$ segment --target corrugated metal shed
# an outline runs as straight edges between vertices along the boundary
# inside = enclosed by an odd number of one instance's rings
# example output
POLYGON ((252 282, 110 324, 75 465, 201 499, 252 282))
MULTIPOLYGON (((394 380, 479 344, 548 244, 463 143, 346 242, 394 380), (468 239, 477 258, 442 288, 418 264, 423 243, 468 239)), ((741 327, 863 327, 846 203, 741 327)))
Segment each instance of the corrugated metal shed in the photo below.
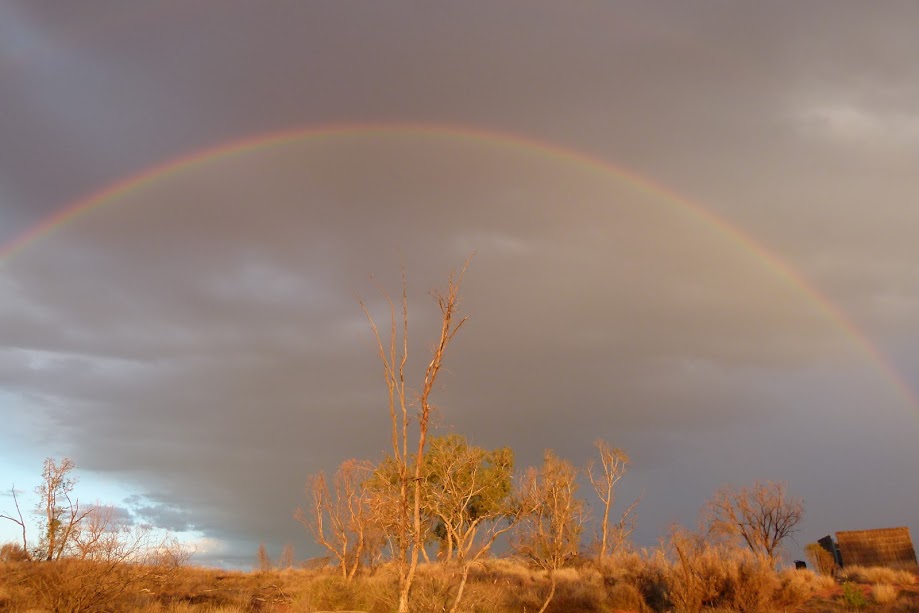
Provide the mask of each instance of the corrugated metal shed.
POLYGON ((836 532, 837 544, 843 566, 859 565, 864 566, 883 566, 895 568, 917 567, 917 559, 908 528, 903 527, 892 528, 836 532))

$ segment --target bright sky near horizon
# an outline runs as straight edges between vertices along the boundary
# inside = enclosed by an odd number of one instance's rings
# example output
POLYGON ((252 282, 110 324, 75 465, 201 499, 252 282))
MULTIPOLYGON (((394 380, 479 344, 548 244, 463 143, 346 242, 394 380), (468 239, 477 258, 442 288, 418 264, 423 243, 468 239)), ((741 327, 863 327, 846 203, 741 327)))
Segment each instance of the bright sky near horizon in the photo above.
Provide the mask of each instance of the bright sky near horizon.
MULTIPOLYGON (((694 0, 563 3, 544 1, 421 3, 277 2, 269 8, 240 0, 44 3, 13 0, 0 8, 0 490, 15 485, 29 508, 45 456, 71 456, 79 467, 81 500, 105 502, 198 544, 201 563, 246 567, 262 540, 275 557, 289 541, 302 559, 319 553, 293 515, 308 475, 352 457, 379 459, 387 446, 385 392, 359 297, 384 317, 375 282, 395 293, 404 264, 410 289, 413 374, 423 369, 437 317, 428 294, 474 250, 462 306, 471 319, 456 340, 438 398, 438 432, 460 432, 482 446, 512 445, 520 467, 537 463, 546 447, 581 465, 599 436, 629 451, 635 463, 623 484, 623 502, 643 492, 636 542, 650 546, 675 521, 694 526, 699 508, 720 484, 780 479, 807 504, 800 544, 839 530, 919 524, 919 409, 914 398, 919 386, 919 205, 919 100, 917 4, 828 0, 804 4, 694 0)), ((17 538, 16 525, 0 521, 0 541, 17 538)), ((0 494, 0 513, 13 509, 8 489, 0 494)))

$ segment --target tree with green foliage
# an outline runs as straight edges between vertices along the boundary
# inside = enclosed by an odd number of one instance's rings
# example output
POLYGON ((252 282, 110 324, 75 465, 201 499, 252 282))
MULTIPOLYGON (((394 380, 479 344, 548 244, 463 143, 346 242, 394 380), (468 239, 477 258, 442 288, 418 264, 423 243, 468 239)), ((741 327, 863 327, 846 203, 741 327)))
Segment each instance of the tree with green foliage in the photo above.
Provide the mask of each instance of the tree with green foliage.
POLYGON ((507 515, 509 498, 512 488, 513 454, 511 448, 502 448, 491 451, 470 445, 462 435, 453 434, 434 438, 422 461, 424 509, 434 520, 436 534, 442 535, 444 561, 458 560, 462 562, 471 552, 478 532, 487 523, 507 515))
POLYGON ((451 611, 457 610, 463 594, 471 566, 489 552, 498 538, 514 526, 518 517, 512 498, 513 451, 509 448, 501 448, 490 451, 472 445, 461 435, 455 434, 432 439, 429 450, 424 454, 422 465, 423 505, 426 513, 431 519, 435 534, 441 538, 442 547, 441 554, 443 563, 455 563, 460 567, 461 578, 451 611))

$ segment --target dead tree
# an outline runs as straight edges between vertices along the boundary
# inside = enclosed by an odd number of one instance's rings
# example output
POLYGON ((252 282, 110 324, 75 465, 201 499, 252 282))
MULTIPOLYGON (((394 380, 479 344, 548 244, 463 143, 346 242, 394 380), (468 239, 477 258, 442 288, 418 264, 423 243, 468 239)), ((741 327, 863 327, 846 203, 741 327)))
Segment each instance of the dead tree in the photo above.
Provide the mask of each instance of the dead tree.
POLYGON ((407 613, 409 608, 409 594, 424 543, 422 527, 422 464, 433 406, 431 398, 435 383, 444 363, 447 348, 467 319, 458 315, 461 282, 469 263, 468 259, 458 275, 451 274, 445 292, 435 292, 434 297, 441 314, 441 327, 439 335, 432 347, 432 357, 425 370, 420 390, 414 402, 407 395, 405 370, 408 357, 408 315, 407 282, 403 271, 400 313, 389 295, 383 292, 390 309, 390 328, 388 342, 384 339, 364 302, 360 305, 368 319, 377 344, 378 354, 383 366, 391 423, 391 440, 398 477, 399 496, 397 525, 393 546, 398 568, 399 592, 398 613, 407 613), (413 456, 409 443, 409 404, 417 405, 418 436, 413 456))
POLYGON ((587 463, 586 471, 590 482, 603 506, 603 513, 601 523, 601 535, 598 554, 598 559, 601 564, 608 554, 620 548, 635 529, 635 518, 634 511, 638 504, 638 498, 625 510, 615 524, 610 524, 610 512, 616 501, 616 486, 626 472, 631 460, 625 451, 611 446, 603 440, 596 440, 595 445, 599 453, 599 469, 593 459, 587 463))
POLYGON ((530 468, 524 477, 520 489, 521 503, 529 511, 522 516, 513 545, 516 551, 547 572, 550 583, 550 590, 539 613, 544 612, 554 596, 557 583, 556 572, 577 555, 584 518, 584 503, 577 495, 577 470, 572 464, 559 458, 552 451, 546 451, 543 466, 538 470, 530 468))
POLYGON ((58 463, 52 458, 47 458, 44 463, 41 484, 35 489, 40 499, 36 509, 42 517, 43 529, 40 548, 44 559, 49 561, 58 559, 64 555, 79 527, 80 522, 88 515, 89 511, 80 509, 79 500, 70 498, 77 481, 72 474, 76 464, 69 458, 64 458, 58 463))
POLYGON ((804 515, 804 505, 801 499, 787 497, 785 484, 772 482, 757 482, 751 487, 737 489, 731 486, 722 487, 707 505, 709 531, 711 535, 741 540, 756 554, 764 555, 774 561, 783 541, 795 532, 804 515))
POLYGON ((27 541, 27 530, 18 501, 15 485, 11 486, 11 487, 11 493, 17 513, 18 519, 6 514, 0 514, 0 518, 9 520, 19 525, 21 529, 22 539, 22 547, 23 555, 30 558, 27 541))
POLYGON ((352 459, 343 462, 333 478, 331 488, 322 472, 310 477, 307 487, 307 494, 311 502, 309 510, 297 509, 295 517, 309 529, 317 543, 326 548, 337 562, 343 577, 347 580, 353 578, 357 572, 367 543, 369 524, 372 520, 367 494, 364 485, 371 472, 371 467, 365 463, 352 459))

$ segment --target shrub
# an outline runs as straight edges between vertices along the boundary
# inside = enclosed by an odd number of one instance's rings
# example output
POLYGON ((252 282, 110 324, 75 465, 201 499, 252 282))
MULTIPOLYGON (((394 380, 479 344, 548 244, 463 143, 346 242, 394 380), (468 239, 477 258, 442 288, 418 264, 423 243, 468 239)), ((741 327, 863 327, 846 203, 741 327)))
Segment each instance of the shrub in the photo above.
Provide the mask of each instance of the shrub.
POLYGON ((338 574, 317 577, 308 583, 303 593, 305 601, 315 610, 323 610, 338 609, 342 610, 359 608, 359 590, 353 581, 347 581, 338 574))
POLYGON ((27 551, 22 546, 15 543, 5 543, 0 548, 0 562, 23 562, 28 561, 30 557, 27 551))
POLYGON ((721 585, 723 578, 720 555, 698 535, 683 529, 676 529, 671 533, 669 543, 670 557, 673 563, 663 566, 668 598, 677 609, 691 613, 702 610, 703 605, 713 602, 721 591, 721 585))
POLYGON ((915 576, 912 572, 905 570, 899 570, 886 567, 867 567, 854 565, 852 566, 847 566, 840 570, 838 574, 844 579, 858 583, 873 584, 881 583, 895 585, 912 585, 915 581, 915 576))
POLYGON ((607 597, 607 603, 610 608, 632 611, 643 611, 647 610, 647 606, 641 593, 637 587, 629 583, 622 582, 614 585, 608 590, 607 597))
POLYGON ((868 604, 864 594, 857 584, 848 581, 843 584, 842 597, 847 606, 858 609, 863 608, 868 604))
POLYGON ((774 596, 775 603, 783 607, 797 607, 803 604, 813 596, 817 590, 822 588, 818 581, 822 576, 808 570, 787 569, 778 574, 779 586, 774 596))
POLYGON ((629 569, 629 574, 624 578, 636 587, 649 607, 656 611, 667 609, 670 605, 668 581, 669 564, 661 550, 645 557, 643 563, 629 569))
POLYGON ((875 602, 882 605, 890 604, 896 601, 898 596, 898 590, 895 586, 887 584, 875 584, 873 591, 873 597, 875 602))
POLYGON ((815 571, 823 575, 832 575, 836 569, 836 563, 833 555, 818 543, 810 543, 804 547, 805 556, 815 571))
POLYGON ((779 586, 774 569, 768 559, 745 552, 732 559, 728 558, 725 562, 726 577, 724 594, 721 599, 731 608, 744 613, 753 613, 770 609, 774 596, 779 586))

